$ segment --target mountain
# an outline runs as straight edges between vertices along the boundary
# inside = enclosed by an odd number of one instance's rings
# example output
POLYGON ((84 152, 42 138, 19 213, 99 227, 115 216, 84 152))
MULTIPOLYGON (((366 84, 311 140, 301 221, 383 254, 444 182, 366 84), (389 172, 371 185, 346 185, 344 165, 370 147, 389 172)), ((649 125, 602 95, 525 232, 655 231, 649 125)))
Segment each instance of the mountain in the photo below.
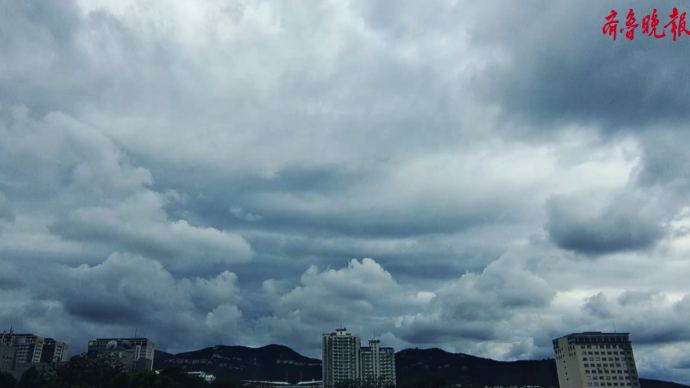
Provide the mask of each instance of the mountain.
POLYGON ((554 360, 505 362, 482 358, 464 354, 454 354, 435 348, 430 349, 407 349, 396 353, 396 369, 398 381, 408 381, 430 377, 441 378, 450 383, 474 383, 479 385, 502 386, 527 386, 558 387, 558 380, 554 360))
MULTIPOLYGON (((527 386, 558 387, 556 365, 554 359, 506 362, 461 354, 450 353, 437 348, 430 349, 406 349, 396 353, 396 368, 398 385, 402 386, 405 382, 423 381, 431 378, 443 380, 451 384, 472 384, 478 386, 527 386)), ((269 345, 259 348, 251 348, 240 346, 217 346, 191 352, 173 354, 157 351, 154 360, 154 369, 162 369, 171 366, 188 371, 203 371, 221 377, 229 377, 244 380, 283 381, 295 382, 321 379, 321 361, 303 356, 288 347, 280 345, 269 345)), ((669 382, 640 378, 641 388, 690 388, 689 386, 669 382)))
POLYGON ((321 360, 309 358, 301 355, 288 347, 280 345, 270 345, 259 348, 252 348, 241 346, 224 346, 220 345, 196 351, 181 353, 174 355, 163 352, 156 352, 154 359, 154 369, 163 369, 170 366, 187 371, 202 371, 213 374, 219 377, 230 377, 243 380, 284 381, 295 382, 321 379, 321 360))

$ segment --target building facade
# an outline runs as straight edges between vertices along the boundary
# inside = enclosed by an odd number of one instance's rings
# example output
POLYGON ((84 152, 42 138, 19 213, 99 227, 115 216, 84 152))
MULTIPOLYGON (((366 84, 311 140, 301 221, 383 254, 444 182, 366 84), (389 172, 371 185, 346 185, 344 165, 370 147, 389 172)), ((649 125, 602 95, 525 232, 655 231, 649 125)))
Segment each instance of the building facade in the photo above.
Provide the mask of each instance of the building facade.
POLYGON ((10 372, 10 373, 16 369, 16 349, 13 345, 12 329, 9 333, 3 331, 0 337, 0 372, 10 372))
POLYGON ((348 333, 346 327, 331 333, 322 335, 322 352, 323 356, 322 369, 322 379, 324 388, 331 388, 336 384, 340 382, 356 380, 360 378, 360 351, 361 341, 359 336, 352 335, 348 333))
POLYGON ((17 363, 36 363, 40 362, 42 356, 43 346, 46 340, 42 337, 31 334, 13 334, 14 345, 17 350, 17 363))
POLYGON ((32 334, 17 334, 11 333, 2 335, 10 337, 6 342, 11 344, 16 350, 16 364, 63 362, 68 360, 68 344, 51 338, 46 338, 32 334))
POLYGON ((575 333, 553 340, 553 344, 560 388, 618 387, 639 388, 640 385, 631 342, 628 333, 616 333, 587 332, 583 333, 575 333))
POLYGON ((43 344, 41 357, 39 362, 43 363, 58 362, 64 362, 68 361, 68 344, 64 342, 58 341, 51 338, 45 338, 43 344))
POLYGON ((134 369, 141 370, 147 369, 152 371, 155 351, 155 344, 150 340, 146 338, 99 338, 88 342, 87 349, 87 353, 92 355, 107 354, 114 355, 122 364, 133 367, 134 369))
POLYGON ((368 340, 369 346, 360 348, 360 363, 361 379, 364 381, 380 381, 386 384, 396 385, 395 368, 395 356, 394 349, 389 347, 380 347, 380 340, 368 340))

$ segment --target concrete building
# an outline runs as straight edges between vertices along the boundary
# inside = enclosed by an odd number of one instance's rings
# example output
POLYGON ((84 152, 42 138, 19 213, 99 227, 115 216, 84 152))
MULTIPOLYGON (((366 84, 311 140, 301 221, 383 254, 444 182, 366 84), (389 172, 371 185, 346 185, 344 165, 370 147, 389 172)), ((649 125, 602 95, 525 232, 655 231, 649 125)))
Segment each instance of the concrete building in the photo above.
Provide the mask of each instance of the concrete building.
POLYGON ((361 341, 359 336, 354 336, 347 332, 347 328, 339 328, 334 332, 322 335, 322 379, 324 388, 331 388, 339 382, 356 380, 360 378, 360 351, 361 341))
POLYGON ((368 340, 369 346, 360 348, 360 363, 361 379, 364 381, 370 381, 374 380, 384 382, 388 384, 396 385, 395 366, 395 353, 393 348, 387 347, 380 347, 380 340, 368 340))
POLYGON ((10 373, 16 369, 16 347, 10 346, 0 345, 0 372, 6 372, 10 373))
POLYGON ((64 362, 68 361, 68 344, 64 342, 58 341, 51 338, 45 338, 43 344, 42 352, 41 357, 39 362, 43 363, 58 362, 64 362))
POLYGON ((100 338, 88 342, 87 349, 87 354, 110 354, 115 356, 123 364, 129 366, 129 365, 138 370, 143 370, 145 369, 152 370, 155 351, 155 344, 147 338, 100 338))
POLYGON ((39 363, 41 360, 44 342, 46 340, 42 337, 31 334, 12 334, 14 345, 17 350, 17 364, 30 363, 39 363))
POLYGON ((629 333, 616 333, 586 332, 572 334, 553 340, 553 344, 560 388, 618 387, 639 388, 640 386, 629 333))
POLYGON ((11 328, 9 334, 3 331, 0 337, 0 372, 6 372, 10 373, 16 369, 16 349, 13 345, 12 331, 11 328))
POLYGON ((10 345, 16 349, 15 364, 33 364, 40 363, 63 362, 67 361, 68 355, 68 346, 65 342, 57 341, 51 338, 46 338, 32 334, 14 334, 11 329, 9 333, 3 332, 1 341, 5 347, 10 345))

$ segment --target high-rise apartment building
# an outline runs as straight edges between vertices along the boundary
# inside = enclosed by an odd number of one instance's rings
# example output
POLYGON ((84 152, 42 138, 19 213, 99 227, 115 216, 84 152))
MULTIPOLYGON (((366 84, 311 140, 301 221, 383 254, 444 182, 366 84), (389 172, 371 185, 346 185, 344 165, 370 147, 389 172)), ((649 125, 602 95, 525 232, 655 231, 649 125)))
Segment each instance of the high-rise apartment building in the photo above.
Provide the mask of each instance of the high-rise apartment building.
POLYGON ((87 353, 92 354, 101 354, 108 353, 114 355, 121 360, 123 364, 131 365, 135 369, 141 370, 145 369, 152 370, 155 350, 155 344, 150 340, 146 338, 100 338, 88 342, 87 353))
POLYGON ((379 381, 387 384, 396 385, 395 366, 395 356, 394 349, 389 347, 380 347, 380 340, 368 340, 369 346, 360 348, 360 363, 361 379, 364 381, 379 381))
POLYGON ((336 384, 340 382, 356 380, 360 378, 360 351, 361 341, 359 336, 354 336, 347 332, 347 328, 341 328, 331 333, 322 335, 322 350, 323 354, 322 371, 323 388, 331 388, 336 384))
POLYGON ((587 332, 572 334, 553 340, 553 344, 560 388, 618 387, 638 388, 640 385, 632 349, 629 333, 616 333, 587 332))

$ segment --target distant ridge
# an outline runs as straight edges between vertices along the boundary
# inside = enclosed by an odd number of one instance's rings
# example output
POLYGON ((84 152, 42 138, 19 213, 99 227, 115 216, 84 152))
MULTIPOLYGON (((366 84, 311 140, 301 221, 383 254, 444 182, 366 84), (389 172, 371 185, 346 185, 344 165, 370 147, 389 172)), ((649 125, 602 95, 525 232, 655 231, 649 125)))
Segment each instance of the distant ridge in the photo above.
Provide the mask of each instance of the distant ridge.
MULTIPOLYGON (((445 379, 449 384, 473 384, 479 386, 525 386, 558 387, 555 359, 515 361, 510 362, 500 361, 459 353, 450 353, 438 348, 422 349, 403 349, 396 353, 396 369, 398 385, 402 386, 406 382, 420 381, 429 378, 445 379)), ((321 360, 305 357, 287 346, 272 344, 258 348, 220 345, 174 355, 166 352, 156 351, 154 361, 154 369, 163 369, 170 366, 189 371, 202 371, 214 374, 219 377, 229 377, 241 379, 299 382, 300 381, 321 380, 321 360)), ((689 386, 671 382, 640 378, 641 388, 690 388, 689 386)))
POLYGON ((162 369, 171 366, 188 371, 202 371, 213 374, 219 377, 232 377, 238 379, 273 381, 287 381, 292 382, 320 380, 321 376, 321 361, 303 356, 287 346, 273 344, 257 348, 253 348, 241 346, 228 346, 220 345, 195 351, 173 354, 157 351, 154 357, 154 369, 162 369))

